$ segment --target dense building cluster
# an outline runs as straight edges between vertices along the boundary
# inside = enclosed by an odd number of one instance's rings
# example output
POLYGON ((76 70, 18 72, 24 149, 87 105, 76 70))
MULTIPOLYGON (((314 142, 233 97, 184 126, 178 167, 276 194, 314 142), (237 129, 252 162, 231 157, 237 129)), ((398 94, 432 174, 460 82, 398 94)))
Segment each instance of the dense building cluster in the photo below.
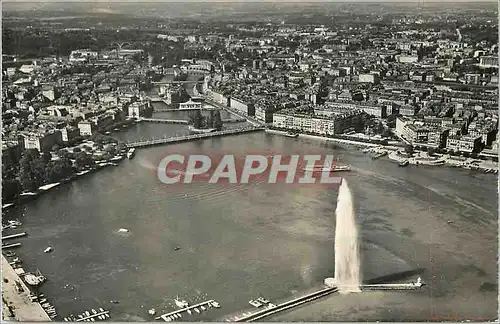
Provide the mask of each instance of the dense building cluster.
POLYGON ((202 106, 197 97, 220 104, 275 128, 291 131, 330 136, 356 132, 373 133, 373 119, 379 123, 378 134, 394 135, 409 145, 458 153, 481 153, 484 157, 498 154, 498 58, 498 44, 487 32, 496 28, 496 23, 474 11, 466 16, 457 18, 461 13, 448 13, 445 21, 437 21, 434 15, 358 16, 358 20, 370 23, 353 22, 339 13, 339 21, 330 24, 296 23, 287 21, 226 23, 203 22, 187 23, 144 22, 144 26, 128 27, 104 26, 99 29, 87 26, 62 26, 59 31, 42 20, 38 26, 26 28, 24 33, 28 39, 50 40, 52 36, 71 43, 71 35, 90 47, 60 46, 61 54, 42 55, 53 50, 52 42, 32 58, 26 58, 20 50, 32 45, 12 36, 19 31, 7 30, 4 36, 9 55, 4 55, 2 69, 3 154, 14 164, 21 149, 35 149, 48 153, 55 145, 79 143, 83 138, 111 130, 128 119, 152 115, 152 97, 174 107, 193 109, 202 106), (179 81, 202 80, 196 85, 162 81, 166 79, 179 81))

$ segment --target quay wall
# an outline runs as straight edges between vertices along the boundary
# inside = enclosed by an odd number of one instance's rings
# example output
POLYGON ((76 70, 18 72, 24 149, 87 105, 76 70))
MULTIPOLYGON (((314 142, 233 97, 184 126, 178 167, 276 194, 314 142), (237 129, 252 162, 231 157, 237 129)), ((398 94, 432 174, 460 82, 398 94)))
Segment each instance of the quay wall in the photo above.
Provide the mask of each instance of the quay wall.
POLYGON ((50 322, 51 320, 39 303, 31 301, 30 294, 30 290, 15 271, 6 258, 2 254, 2 298, 5 303, 10 306, 16 320, 23 322, 37 322, 41 321, 50 322), (18 281, 24 291, 22 292, 18 292, 16 286, 16 281, 18 281))

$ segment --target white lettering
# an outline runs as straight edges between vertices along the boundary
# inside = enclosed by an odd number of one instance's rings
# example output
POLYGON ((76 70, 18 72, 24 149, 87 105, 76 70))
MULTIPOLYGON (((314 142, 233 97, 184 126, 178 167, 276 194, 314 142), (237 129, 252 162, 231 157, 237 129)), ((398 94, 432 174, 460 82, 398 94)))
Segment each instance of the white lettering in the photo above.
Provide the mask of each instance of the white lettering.
POLYGON ((167 184, 171 184, 180 182, 180 174, 175 177, 171 177, 167 176, 166 168, 169 163, 172 162, 176 161, 180 163, 184 163, 184 156, 177 154, 173 154, 175 155, 170 155, 162 159, 159 165, 158 164, 157 173, 158 179, 163 183, 167 184))
POLYGON ((340 184, 342 179, 341 177, 330 177, 330 169, 334 168, 333 162, 334 158, 333 155, 326 155, 325 158, 323 167, 324 171, 322 173, 321 180, 320 178, 320 183, 325 184, 340 184))
POLYGON ((263 172, 267 169, 268 165, 268 160, 265 156, 259 155, 248 155, 245 160, 245 164, 243 169, 240 181, 240 183, 248 183, 250 176, 251 175, 255 175, 259 174, 263 172), (255 167, 253 166, 254 162, 258 162, 258 165, 255 167))
POLYGON ((228 178, 231 184, 237 183, 237 176, 235 164, 235 160, 234 156, 230 155, 225 155, 221 160, 209 181, 209 183, 217 183, 220 178, 228 178), (224 171, 227 167, 228 171, 224 171))
POLYGON ((190 155, 188 161, 186 169, 186 173, 184 179, 184 183, 191 183, 194 175, 198 175, 202 174, 206 172, 210 169, 211 163, 211 161, 210 157, 203 155, 190 155), (196 167, 198 161, 202 164, 198 167, 196 167))
POLYGON ((304 158, 306 161, 305 169, 306 171, 303 177, 299 179, 299 183, 302 184, 313 184, 316 182, 316 178, 312 177, 313 171, 314 166, 315 168, 315 162, 321 159, 321 155, 305 155, 304 158))
POLYGON ((297 155, 291 155, 290 160, 290 164, 286 165, 281 165, 281 155, 274 156, 270 172, 269 177, 268 183, 276 183, 277 179, 278 173, 282 171, 287 173, 286 183, 293 183, 296 172, 299 156, 297 155))

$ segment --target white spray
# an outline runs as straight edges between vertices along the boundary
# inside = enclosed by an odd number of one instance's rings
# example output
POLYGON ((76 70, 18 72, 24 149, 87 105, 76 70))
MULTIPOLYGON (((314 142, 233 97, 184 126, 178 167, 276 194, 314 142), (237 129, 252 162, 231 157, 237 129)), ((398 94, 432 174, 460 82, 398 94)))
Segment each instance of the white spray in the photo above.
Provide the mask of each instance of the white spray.
POLYGON ((360 256, 358 235, 358 231, 352 196, 351 192, 345 179, 343 179, 340 187, 336 211, 335 255, 335 283, 340 293, 360 292, 361 279, 360 262, 360 256))

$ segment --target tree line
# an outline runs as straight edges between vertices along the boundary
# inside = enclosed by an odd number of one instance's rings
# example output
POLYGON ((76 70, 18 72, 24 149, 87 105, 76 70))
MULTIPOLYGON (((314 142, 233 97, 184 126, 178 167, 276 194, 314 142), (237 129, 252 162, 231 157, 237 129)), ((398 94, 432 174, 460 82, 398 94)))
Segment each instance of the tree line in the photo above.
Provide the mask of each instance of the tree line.
POLYGON ((204 129, 213 128, 219 131, 222 130, 223 124, 219 110, 211 111, 210 112, 209 116, 202 116, 201 110, 197 110, 189 114, 189 124, 198 129, 204 129))

